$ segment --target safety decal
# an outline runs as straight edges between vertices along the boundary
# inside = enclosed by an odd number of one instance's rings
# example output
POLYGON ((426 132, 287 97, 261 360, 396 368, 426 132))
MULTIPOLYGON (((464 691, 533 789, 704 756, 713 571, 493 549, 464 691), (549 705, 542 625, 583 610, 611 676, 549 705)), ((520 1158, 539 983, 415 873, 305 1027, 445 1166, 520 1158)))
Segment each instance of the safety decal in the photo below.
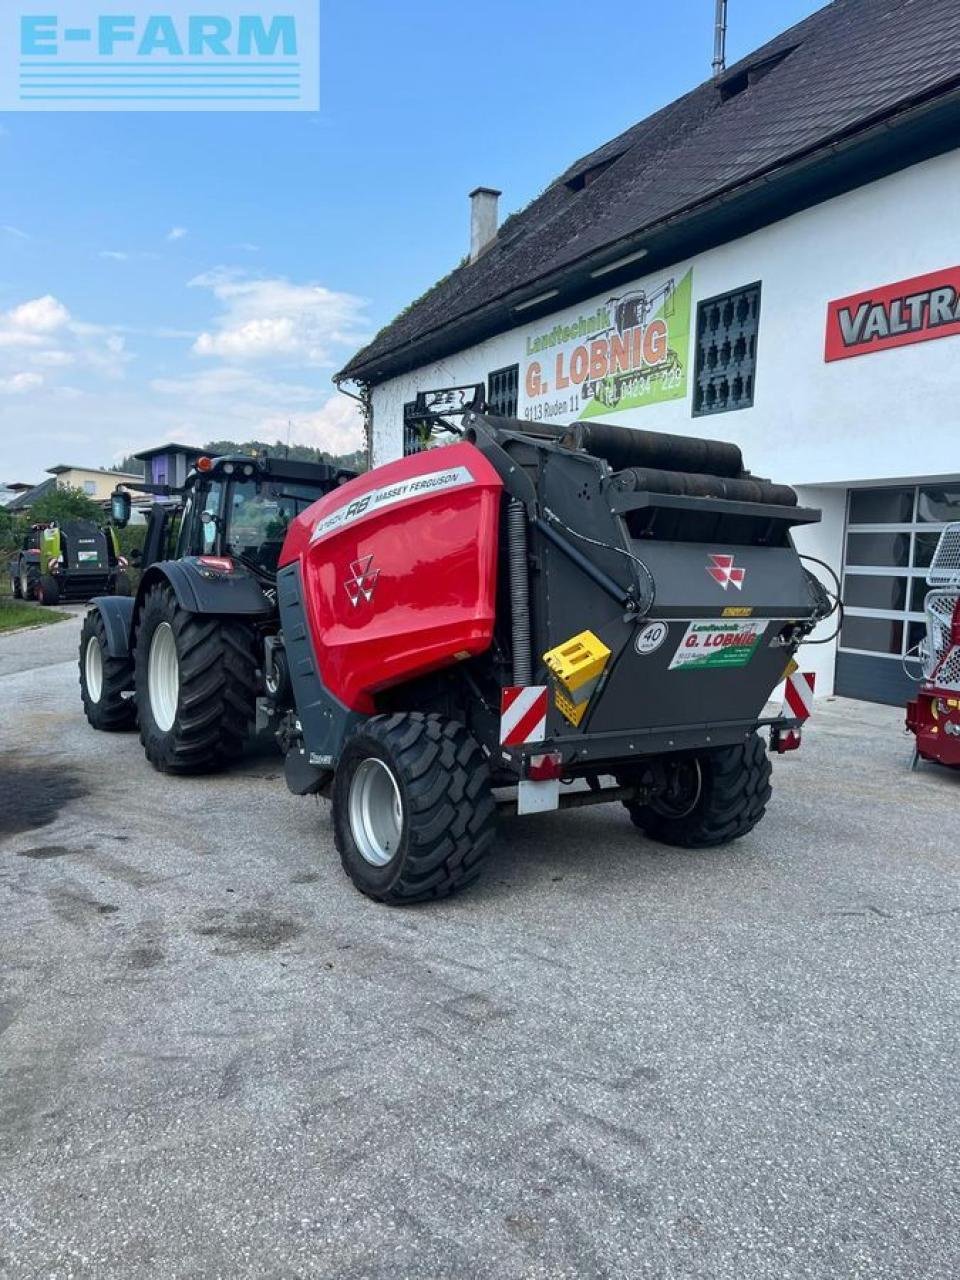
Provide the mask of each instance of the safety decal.
POLYGON ((374 512, 401 502, 473 483, 475 478, 465 465, 419 475, 370 491, 344 504, 318 521, 311 535, 311 544, 355 521, 374 512))
POLYGON ((543 741, 546 735, 546 725, 548 706, 548 686, 512 686, 503 688, 501 702, 500 744, 506 746, 518 746, 526 743, 543 741))
POLYGON ((667 670, 682 668, 687 670, 743 667, 747 664, 759 645, 766 626, 764 621, 737 621, 719 619, 690 622, 667 670))
POLYGON ((658 621, 646 624, 636 635, 634 645, 637 655, 646 656, 658 650, 666 639, 669 632, 669 627, 665 622, 658 621))
POLYGON ((813 711, 815 680, 815 673, 795 672, 787 677, 785 687, 785 701, 782 714, 791 716, 803 721, 809 718, 813 711))

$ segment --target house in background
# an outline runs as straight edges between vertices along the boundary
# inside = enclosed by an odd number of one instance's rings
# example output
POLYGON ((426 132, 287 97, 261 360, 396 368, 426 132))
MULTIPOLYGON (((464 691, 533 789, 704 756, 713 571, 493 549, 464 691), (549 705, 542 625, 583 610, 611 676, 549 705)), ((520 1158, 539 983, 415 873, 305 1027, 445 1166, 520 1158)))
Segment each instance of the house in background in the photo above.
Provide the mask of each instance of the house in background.
POLYGON ((146 484, 165 485, 175 488, 183 487, 188 472, 203 453, 202 449, 175 443, 169 443, 139 452, 133 456, 145 463, 145 476, 142 478, 146 484))
POLYGON ((111 494, 118 484, 127 485, 142 483, 143 476, 137 474, 63 464, 46 469, 51 477, 35 486, 18 486, 21 490, 7 505, 7 509, 13 511, 28 511, 38 499, 56 488, 73 488, 78 489, 97 503, 108 504, 111 494))
POLYGON ((960 197, 960 6, 956 0, 835 0, 757 51, 575 162, 526 208, 498 227, 496 190, 475 189, 469 257, 382 330, 334 380, 353 381, 367 399, 372 461, 380 464, 423 446, 415 427, 416 396, 434 387, 483 384, 486 403, 500 415, 566 424, 582 419, 738 442, 751 469, 798 487, 803 504, 823 509, 823 523, 796 531, 797 545, 842 575, 845 613, 838 637, 832 619, 802 656, 820 691, 901 705, 913 694, 928 567, 943 524, 960 519, 960 257, 954 212, 960 197))

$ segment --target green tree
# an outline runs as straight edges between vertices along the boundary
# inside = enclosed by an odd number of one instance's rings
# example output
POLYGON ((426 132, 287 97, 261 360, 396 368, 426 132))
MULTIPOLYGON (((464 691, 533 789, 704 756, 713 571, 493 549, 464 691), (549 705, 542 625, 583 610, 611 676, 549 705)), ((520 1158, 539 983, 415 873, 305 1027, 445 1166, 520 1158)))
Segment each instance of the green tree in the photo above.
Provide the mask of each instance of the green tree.
POLYGON ((129 474, 135 474, 141 476, 145 476, 145 465, 143 461, 138 459, 132 455, 126 455, 120 462, 110 466, 109 470, 116 472, 121 472, 129 474))
POLYGON ((42 523, 75 519, 90 520, 99 524, 104 522, 104 510, 80 488, 70 487, 59 487, 53 489, 36 500, 30 508, 28 514, 30 523, 42 523))

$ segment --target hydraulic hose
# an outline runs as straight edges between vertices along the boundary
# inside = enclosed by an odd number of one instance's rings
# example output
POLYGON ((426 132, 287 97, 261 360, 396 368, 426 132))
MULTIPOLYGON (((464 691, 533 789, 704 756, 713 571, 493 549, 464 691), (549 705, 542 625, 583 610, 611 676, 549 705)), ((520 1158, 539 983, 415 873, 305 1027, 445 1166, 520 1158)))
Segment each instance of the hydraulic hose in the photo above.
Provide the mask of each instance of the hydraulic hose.
POLYGON ((512 661, 514 686, 526 686, 533 683, 531 652, 531 624, 529 594, 529 572, 527 548, 527 523, 525 506, 519 499, 510 499, 507 510, 509 576, 512 625, 512 661))

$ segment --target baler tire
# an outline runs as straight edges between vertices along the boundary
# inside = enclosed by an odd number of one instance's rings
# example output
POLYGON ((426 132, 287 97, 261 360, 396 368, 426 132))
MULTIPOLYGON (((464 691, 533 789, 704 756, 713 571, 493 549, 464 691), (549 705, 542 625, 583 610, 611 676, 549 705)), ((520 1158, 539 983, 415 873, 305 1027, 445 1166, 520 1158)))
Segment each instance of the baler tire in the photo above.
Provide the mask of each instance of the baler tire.
POLYGON ((256 714, 257 674, 256 641, 251 628, 235 619, 194 614, 181 608, 171 587, 159 582, 148 591, 138 620, 135 661, 136 702, 141 741, 148 760, 159 772, 193 774, 214 772, 238 757, 242 752, 256 714), (154 634, 164 623, 170 628, 175 646, 178 684, 175 710, 170 727, 163 729, 155 720, 150 693, 150 655, 154 634))
POLYGON ((39 603, 44 606, 56 606, 60 600, 60 589, 56 579, 51 575, 45 574, 40 577, 36 587, 36 596, 39 603))
POLYGON ((665 844, 689 848, 704 848, 721 846, 741 837, 753 829, 762 818, 772 793, 770 783, 772 768, 764 740, 754 732, 744 743, 703 752, 697 758, 701 773, 701 793, 695 807, 685 816, 670 816, 659 812, 653 806, 627 802, 626 806, 634 824, 652 839, 665 844))
POLYGON ((118 732, 134 728, 136 721, 136 705, 133 696, 123 697, 124 692, 133 693, 133 661, 128 657, 110 657, 107 648, 106 629, 99 609, 89 611, 82 626, 79 655, 79 669, 82 703, 85 716, 89 724, 97 731, 118 732), (95 659, 88 664, 88 646, 98 644, 100 655, 100 685, 98 694, 95 680, 90 688, 90 677, 96 666, 95 659))
POLYGON ((478 743, 463 725, 436 715, 411 713, 374 716, 346 742, 335 776, 332 796, 335 841, 345 872, 361 892, 382 904, 403 905, 442 898, 466 887, 478 877, 495 839, 496 811, 486 759, 478 743), (351 817, 351 799, 361 767, 372 760, 384 765, 396 789, 399 837, 395 852, 381 865, 374 864, 360 849, 351 817))

